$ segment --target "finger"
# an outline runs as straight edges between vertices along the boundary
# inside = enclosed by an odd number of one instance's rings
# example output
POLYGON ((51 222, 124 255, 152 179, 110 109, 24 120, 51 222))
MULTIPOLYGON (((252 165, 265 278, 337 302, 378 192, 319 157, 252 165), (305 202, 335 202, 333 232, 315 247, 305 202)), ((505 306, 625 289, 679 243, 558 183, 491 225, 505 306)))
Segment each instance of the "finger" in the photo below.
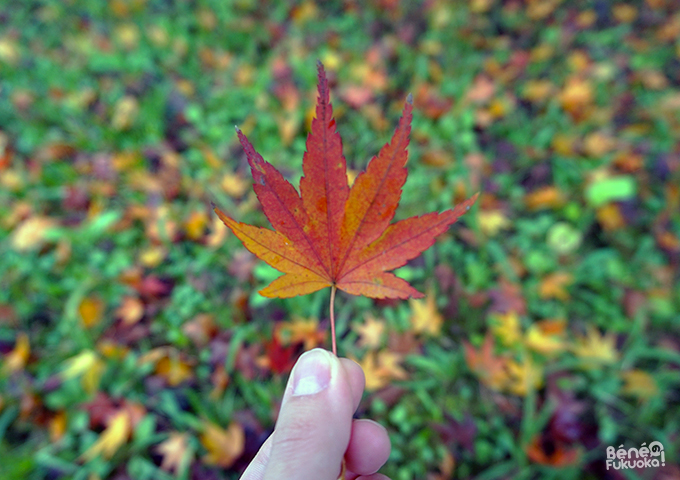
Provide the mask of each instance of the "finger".
POLYGON ((340 362, 344 368, 349 379, 352 392, 353 404, 353 413, 357 409, 361 401, 365 385, 365 374, 359 364, 350 359, 344 358, 339 358, 340 362))
POLYGON ((389 457, 391 446, 390 440, 386 429, 376 422, 369 420, 355 420, 352 426, 352 430, 348 447, 345 456, 347 469, 357 475, 369 475, 378 471, 385 463, 389 457))
POLYGON ((294 367, 286 389, 272 440, 271 454, 263 476, 264 480, 336 480, 344 454, 350 440, 354 399, 350 377, 338 358, 329 352, 319 348, 303 353, 294 367))
POLYGON ((242 475, 240 480, 263 480, 265 470, 270 458, 272 442, 272 437, 271 434, 262 445, 259 450, 242 475))

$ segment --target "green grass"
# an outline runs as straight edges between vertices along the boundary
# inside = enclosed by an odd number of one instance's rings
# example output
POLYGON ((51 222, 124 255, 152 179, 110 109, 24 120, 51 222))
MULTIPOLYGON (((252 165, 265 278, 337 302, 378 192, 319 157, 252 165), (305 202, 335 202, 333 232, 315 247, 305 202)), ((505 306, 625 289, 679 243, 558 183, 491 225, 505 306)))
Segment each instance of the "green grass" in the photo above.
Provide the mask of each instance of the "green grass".
MULTIPOLYGON (((394 3, 311 2, 195 1, 19 2, 0 16, 0 353, 0 477, 10 479, 237 478, 269 431, 288 373, 264 364, 275 331, 295 316, 319 318, 319 330, 328 328, 327 292, 281 301, 257 295, 278 273, 248 258, 233 234, 219 240, 210 201, 246 223, 268 226, 251 193, 249 172, 233 128, 238 124, 261 154, 297 185, 316 85, 316 59, 325 63, 331 82, 331 95, 349 167, 360 171, 391 135, 407 93, 413 92, 415 103, 409 172, 397 218, 445 209, 480 190, 480 201, 434 247, 398 273, 422 292, 432 286, 444 323, 438 335, 413 334, 409 302, 381 302, 339 294, 337 304, 339 353, 361 359, 372 349, 359 346, 357 327, 368 313, 385 320, 386 336, 375 350, 399 352, 408 377, 366 394, 359 414, 378 420, 389 429, 394 451, 383 472, 396 480, 428 477, 454 458, 454 478, 603 478, 606 447, 662 441, 669 473, 678 469, 680 330, 679 98, 680 52, 671 28, 678 8, 631 1, 633 15, 619 2, 520 5, 478 2, 470 9, 464 2, 394 3), (112 411, 135 404, 145 412, 138 428, 110 458, 80 459, 106 428, 88 405, 105 397, 112 411), (480 349, 486 335, 493 335, 495 355, 539 371, 539 384, 523 389, 510 374, 505 385, 494 384, 465 357, 465 344, 480 349), (201 433, 206 420, 225 427, 234 421, 246 430, 248 441, 243 455, 228 466, 205 465, 201 433), (174 431, 187 432, 190 460, 180 472, 164 472, 156 447, 174 431), (611 342, 614 358, 599 363, 578 349, 590 328, 611 342), (545 319, 563 321, 554 352, 531 345, 529 331, 546 327, 545 319), (517 313, 519 336, 507 345, 496 324, 508 312, 517 313), (72 378, 65 378, 66 361, 92 351, 96 360, 72 378), (144 308, 135 326, 124 326, 122 309, 131 298, 144 308), (176 383, 158 360, 183 364, 187 376, 176 383), (90 326, 83 323, 83 301, 95 304, 90 326), (546 279, 568 278, 554 293, 546 292, 546 279), (215 371, 223 368, 230 381, 216 391, 215 371), (245 183, 245 193, 236 192, 223 179, 245 183), (211 315, 211 327, 195 321, 200 314, 211 315), (25 334, 31 352, 15 348, 25 334), (547 82, 545 95, 537 93, 536 81, 547 82), (99 382, 80 380, 86 370, 99 382), (358 106, 356 91, 368 97, 358 106)), ((304 349, 298 342, 290 353, 294 360, 304 349)))

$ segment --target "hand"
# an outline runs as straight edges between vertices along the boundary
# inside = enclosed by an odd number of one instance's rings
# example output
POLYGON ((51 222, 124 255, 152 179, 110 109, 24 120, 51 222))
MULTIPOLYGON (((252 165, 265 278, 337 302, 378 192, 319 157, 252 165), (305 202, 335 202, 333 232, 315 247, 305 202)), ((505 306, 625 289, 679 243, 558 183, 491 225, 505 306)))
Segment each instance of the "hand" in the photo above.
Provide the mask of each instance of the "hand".
POLYGON ((274 432, 265 442, 242 476, 240 480, 337 480, 343 458, 347 464, 346 480, 389 480, 386 476, 374 473, 387 461, 390 451, 390 442, 386 430, 376 422, 369 420, 353 420, 352 417, 360 402, 364 388, 365 378, 360 366, 348 359, 339 359, 329 352, 317 348, 303 354, 294 367, 285 390, 279 415, 274 432))

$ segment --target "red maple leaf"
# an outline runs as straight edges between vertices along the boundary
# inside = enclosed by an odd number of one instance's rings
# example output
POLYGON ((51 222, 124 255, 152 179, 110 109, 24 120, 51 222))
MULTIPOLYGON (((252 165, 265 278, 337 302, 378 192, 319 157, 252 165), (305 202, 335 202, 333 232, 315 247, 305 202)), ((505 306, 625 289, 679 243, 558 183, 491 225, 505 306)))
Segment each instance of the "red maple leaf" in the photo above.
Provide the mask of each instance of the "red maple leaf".
POLYGON ((215 206, 215 212, 252 253, 284 274, 259 292, 266 297, 289 297, 306 294, 328 287, 336 288, 352 294, 378 298, 418 298, 424 296, 406 282, 388 271, 402 266, 431 246, 437 236, 446 231, 476 200, 478 193, 450 210, 413 217, 391 224, 407 177, 406 162, 412 116, 412 99, 409 95, 393 137, 368 164, 367 169, 358 176, 350 189, 348 183, 345 159, 342 152, 342 141, 335 127, 325 71, 318 63, 318 101, 303 159, 303 176, 300 182, 300 193, 269 163, 258 154, 242 132, 236 129, 251 168, 255 192, 274 230, 256 227, 233 220, 215 206))

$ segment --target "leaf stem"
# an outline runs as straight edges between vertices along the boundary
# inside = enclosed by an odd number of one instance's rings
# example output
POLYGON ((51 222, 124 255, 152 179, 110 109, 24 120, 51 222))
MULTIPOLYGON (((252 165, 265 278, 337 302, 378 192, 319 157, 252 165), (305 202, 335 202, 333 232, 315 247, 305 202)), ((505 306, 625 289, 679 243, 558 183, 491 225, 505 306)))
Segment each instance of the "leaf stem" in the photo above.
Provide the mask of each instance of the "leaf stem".
POLYGON ((331 289, 330 304, 330 316, 331 326, 332 346, 332 350, 333 354, 337 356, 336 336, 335 331, 334 305, 336 290, 336 286, 332 285, 331 289))

